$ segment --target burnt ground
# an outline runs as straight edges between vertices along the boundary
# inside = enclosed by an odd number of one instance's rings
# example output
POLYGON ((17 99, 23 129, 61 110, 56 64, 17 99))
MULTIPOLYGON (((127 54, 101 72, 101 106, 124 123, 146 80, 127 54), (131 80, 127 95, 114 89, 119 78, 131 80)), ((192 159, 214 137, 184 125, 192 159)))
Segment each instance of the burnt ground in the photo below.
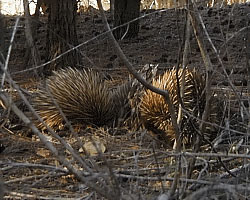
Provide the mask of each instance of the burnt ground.
MULTIPOLYGON (((215 156, 200 156, 192 178, 187 182, 189 187, 191 183, 199 183, 186 190, 188 196, 203 187, 209 187, 205 194, 208 198, 231 199, 226 196, 231 192, 225 188, 215 192, 208 186, 214 183, 224 183, 229 184, 237 199, 249 199, 248 183, 249 176, 248 159, 237 157, 237 153, 247 153, 248 139, 246 135, 247 117, 239 103, 238 98, 248 108, 249 94, 247 90, 247 82, 249 77, 246 64, 246 27, 249 22, 250 4, 237 4, 220 8, 209 8, 199 7, 206 28, 223 62, 223 67, 220 63, 205 37, 205 43, 214 68, 215 76, 212 87, 224 95, 227 108, 225 115, 226 125, 220 133, 221 137, 217 141, 216 150, 222 153, 232 153, 235 157, 223 157, 224 164, 230 169, 234 169, 236 177, 227 174, 225 169, 215 156), (234 84, 237 95, 231 89, 229 81, 234 84), (224 66, 229 78, 226 77, 223 71, 224 66), (238 184, 238 188, 233 187, 238 184)), ((6 111, 2 111, 2 123, 0 136, 1 148, 0 159, 1 173, 6 186, 6 199, 83 199, 89 197, 93 199, 99 199, 98 195, 85 185, 80 183, 58 163, 54 157, 34 135, 11 112, 9 116, 6 111)), ((111 128, 89 128, 78 129, 78 134, 82 141, 87 142, 93 139, 100 142, 104 147, 102 157, 98 156, 87 157, 82 152, 81 154, 90 164, 96 163, 99 172, 107 172, 106 160, 119 176, 118 181, 126 198, 130 200, 128 190, 134 199, 152 199, 158 195, 164 190, 169 189, 175 166, 171 159, 172 151, 163 147, 160 142, 156 140, 144 130, 134 131, 129 127, 111 128), (159 181, 159 177, 165 177, 164 181, 159 181)), ((146 64, 159 64, 160 71, 175 66, 178 62, 179 47, 182 43, 182 39, 185 21, 183 10, 170 10, 147 10, 141 12, 142 17, 140 21, 141 25, 139 36, 134 39, 119 41, 120 45, 129 60, 135 68, 139 69, 146 64)), ((83 55, 82 59, 84 67, 96 68, 119 79, 128 79, 128 74, 124 66, 120 61, 105 35, 99 36, 105 31, 98 11, 92 10, 87 13, 81 13, 78 17, 78 38, 80 43, 86 42, 80 49, 83 55)), ((39 80, 32 71, 21 72, 30 68, 24 64, 25 49, 24 20, 21 17, 14 43, 9 65, 9 70, 16 81, 32 96, 32 92, 36 90, 39 80)), ((192 32, 190 40, 189 66, 199 68, 204 73, 204 67, 199 48, 192 32)), ((44 16, 40 18, 37 44, 41 58, 45 59, 46 27, 47 18, 44 16)), ((59 134, 77 150, 81 149, 74 137, 66 130, 61 130, 59 134)), ((6 38, 10 38, 15 21, 15 17, 8 17, 7 24, 8 34, 6 38)), ((51 139, 55 145, 64 156, 71 160, 70 155, 55 139, 51 139)), ((211 149, 207 145, 202 148, 203 153, 211 153, 211 149)), ((17 96, 15 100, 21 108, 23 104, 17 96)), ((188 157, 183 156, 183 163, 188 157)), ((100 179, 98 184, 103 184, 100 179)))

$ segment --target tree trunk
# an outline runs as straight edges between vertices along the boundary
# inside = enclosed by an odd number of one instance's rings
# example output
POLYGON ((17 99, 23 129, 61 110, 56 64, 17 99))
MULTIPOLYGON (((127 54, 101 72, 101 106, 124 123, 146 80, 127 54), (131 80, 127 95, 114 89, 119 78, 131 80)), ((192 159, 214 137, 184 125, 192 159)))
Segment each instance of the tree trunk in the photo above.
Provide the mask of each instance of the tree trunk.
MULTIPOLYGON (((128 22, 134 19, 139 17, 140 13, 140 0, 115 0, 114 5, 114 27, 116 27, 128 22)), ((131 38, 135 37, 138 35, 139 29, 139 20, 133 22, 128 25, 126 25, 117 29, 113 32, 116 39, 131 38)))
MULTIPOLYGON (((74 46, 78 44, 76 29, 77 2, 76 0, 51 0, 49 6, 48 28, 47 31, 46 54, 47 60, 51 60, 60 55, 74 46)), ((76 67, 77 64, 79 64, 79 57, 77 51, 70 51, 70 53, 63 55, 58 59, 53 62, 49 65, 45 66, 45 73, 46 75, 50 74, 52 70, 56 70, 60 68, 69 66, 76 67)))
POLYGON ((33 14, 39 18, 40 12, 40 8, 42 8, 43 14, 46 14, 48 9, 48 5, 49 5, 51 1, 55 1, 53 0, 37 0, 36 8, 35 9, 35 14, 33 14))
POLYGON ((111 19, 113 22, 114 18, 114 0, 110 0, 110 11, 111 19))
MULTIPOLYGON (((245 43, 246 41, 246 60, 247 76, 247 90, 249 95, 250 93, 250 15, 246 16, 246 18, 247 23, 246 26, 247 28, 246 35, 245 39, 246 37, 245 43)), ((247 133, 250 134, 250 118, 248 118, 248 126, 247 133)), ((248 111, 250 114, 250 107, 249 105, 248 111)), ((248 102, 250 106, 250 99, 248 102)))
MULTIPOLYGON (((41 61, 40 56, 36 47, 34 43, 34 40, 32 32, 31 18, 30 13, 29 4, 28 0, 23 0, 24 9, 25 23, 25 35, 27 43, 27 49, 25 55, 25 60, 27 61, 24 63, 28 66, 31 60, 34 63, 31 63, 35 66, 37 66, 41 64, 41 61)), ((39 70, 35 70, 36 72, 41 70, 37 69, 39 70)), ((35 32, 34 30, 33 32, 35 32)))

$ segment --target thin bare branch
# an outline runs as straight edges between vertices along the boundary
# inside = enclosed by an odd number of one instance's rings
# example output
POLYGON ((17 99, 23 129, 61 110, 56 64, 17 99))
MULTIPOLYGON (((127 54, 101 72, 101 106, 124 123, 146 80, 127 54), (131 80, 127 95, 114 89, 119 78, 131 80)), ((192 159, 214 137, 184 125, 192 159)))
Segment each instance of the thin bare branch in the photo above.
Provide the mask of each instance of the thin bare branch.
POLYGON ((13 32, 12 33, 12 34, 9 47, 6 60, 5 61, 4 70, 1 82, 1 89, 3 89, 6 75, 5 72, 7 70, 10 57, 11 53, 14 40, 15 35, 17 30, 17 27, 19 23, 20 18, 19 15, 16 19, 16 20, 13 32))
MULTIPOLYGON (((103 9, 102 4, 100 0, 97 0, 97 3, 102 16, 103 22, 104 20, 105 27, 108 33, 108 36, 119 57, 124 63, 130 73, 146 88, 154 92, 163 96, 166 102, 169 107, 169 111, 171 116, 171 120, 175 131, 176 147, 176 151, 179 152, 181 151, 181 139, 180 134, 179 127, 177 123, 177 119, 174 107, 168 91, 157 88, 153 86, 144 79, 136 72, 124 53, 115 39, 112 33, 103 9)), ((178 183, 178 180, 180 176, 180 158, 177 158, 176 163, 177 167, 176 168, 175 176, 175 180, 172 185, 172 188, 170 194, 171 197, 174 193, 178 183)))
POLYGON ((30 17, 30 13, 29 4, 28 0, 23 0, 24 9, 25 21, 25 34, 28 46, 27 50, 26 51, 28 52, 28 56, 27 60, 33 59, 34 65, 37 66, 41 64, 41 59, 37 49, 34 43, 34 39, 33 39, 31 23, 30 17), (32 56, 30 56, 30 51, 31 53, 32 56))

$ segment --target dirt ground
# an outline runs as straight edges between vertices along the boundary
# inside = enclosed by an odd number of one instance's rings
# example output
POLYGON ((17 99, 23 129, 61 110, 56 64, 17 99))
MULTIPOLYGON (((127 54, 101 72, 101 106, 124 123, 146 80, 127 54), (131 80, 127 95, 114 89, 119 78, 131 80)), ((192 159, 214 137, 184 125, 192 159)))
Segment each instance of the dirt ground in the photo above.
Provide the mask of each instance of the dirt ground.
MULTIPOLYGON (((225 94, 225 103, 228 109, 225 119, 226 124, 221 133, 216 145, 216 151, 227 154, 247 154, 249 142, 246 133, 248 120, 237 99, 239 97, 247 109, 249 109, 249 94, 247 90, 247 83, 249 76, 246 63, 246 28, 250 21, 250 3, 246 4, 237 4, 224 7, 208 8, 199 6, 199 10, 209 35, 223 62, 223 67, 219 62, 207 38, 205 38, 205 44, 213 65, 215 74, 213 84, 214 89, 225 94), (233 83, 237 96, 231 89, 229 81, 233 83), (224 66, 229 77, 223 72, 224 66)), ((85 144, 93 139, 104 145, 103 156, 96 155, 88 157, 80 151, 80 147, 75 138, 66 130, 60 130, 60 134, 74 149, 78 150, 83 158, 88 160, 92 168, 96 163, 99 173, 108 171, 106 161, 116 174, 125 199, 154 199, 162 192, 168 190, 172 180, 175 167, 172 159, 174 154, 171 148, 167 149, 158 141, 144 130, 134 131, 128 127, 112 128, 102 127, 98 128, 89 127, 78 130, 78 135, 85 144), (164 181, 159 181, 160 177, 164 177, 164 181)), ((81 183, 63 167, 45 147, 39 139, 13 114, 7 115, 6 111, 1 110, 0 149, 0 175, 5 183, 5 199, 102 199, 99 195, 86 185, 81 183)), ((137 70, 148 64, 159 64, 159 70, 163 71, 177 65, 180 49, 182 43, 185 18, 183 10, 167 9, 169 10, 143 10, 141 14, 139 34, 137 38, 119 41, 121 47, 127 57, 137 70)), ((199 157, 192 179, 181 181, 179 192, 185 188, 187 196, 203 188, 209 187, 206 195, 207 199, 249 199, 249 176, 248 157, 222 157, 223 162, 229 170, 233 169, 235 177, 226 173, 225 169, 214 154, 206 157, 206 153, 214 153, 206 144, 202 149, 203 155, 199 157), (228 189, 224 188, 211 193, 214 189, 211 185, 216 184, 227 184, 228 189), (230 197, 229 187, 235 196, 230 197)), ((128 73, 116 54, 105 35, 100 36, 104 31, 101 17, 96 9, 89 12, 79 14, 77 27, 79 43, 84 43, 80 48, 84 67, 96 68, 112 76, 127 79, 128 73)), ((21 87, 32 94, 37 88, 39 78, 31 71, 23 71, 31 68, 24 64, 25 51, 24 18, 21 19, 15 38, 9 65, 9 70, 21 87)), ((198 45, 193 33, 190 39, 190 52, 188 58, 189 66, 198 68, 204 73, 204 65, 198 45)), ((37 44, 41 57, 45 63, 46 25, 47 18, 44 16, 40 18, 37 44)), ((69 154, 56 140, 45 134, 57 148, 59 152, 74 163, 69 154)), ((11 36, 16 17, 9 17, 7 23, 8 34, 7 39, 11 36)), ((191 157, 183 154, 183 162, 191 157)), ((22 107, 23 103, 17 100, 18 105, 22 107)), ((100 185, 104 184, 100 181, 100 185)))

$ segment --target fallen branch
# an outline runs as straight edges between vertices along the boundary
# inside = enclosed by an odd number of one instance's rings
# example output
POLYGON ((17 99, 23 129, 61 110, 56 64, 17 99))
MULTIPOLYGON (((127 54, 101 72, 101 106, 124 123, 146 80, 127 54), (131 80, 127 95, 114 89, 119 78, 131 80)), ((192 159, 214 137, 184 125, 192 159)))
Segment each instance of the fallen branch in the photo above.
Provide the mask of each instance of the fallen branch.
MULTIPOLYGON (((177 119, 172 101, 167 90, 163 90, 155 87, 153 86, 144 79, 136 72, 124 53, 115 39, 113 35, 104 12, 101 1, 97 0, 97 3, 102 16, 103 21, 109 38, 120 59, 122 60, 130 73, 146 88, 160 95, 164 98, 166 102, 169 107, 169 111, 171 116, 171 120, 175 131, 176 147, 176 152, 180 152, 181 150, 181 139, 180 134, 179 127, 177 123, 177 119)), ((170 196, 175 193, 176 188, 178 183, 178 180, 180 176, 180 158, 177 158, 176 163, 175 181, 173 182, 172 187, 170 194, 170 196)))

